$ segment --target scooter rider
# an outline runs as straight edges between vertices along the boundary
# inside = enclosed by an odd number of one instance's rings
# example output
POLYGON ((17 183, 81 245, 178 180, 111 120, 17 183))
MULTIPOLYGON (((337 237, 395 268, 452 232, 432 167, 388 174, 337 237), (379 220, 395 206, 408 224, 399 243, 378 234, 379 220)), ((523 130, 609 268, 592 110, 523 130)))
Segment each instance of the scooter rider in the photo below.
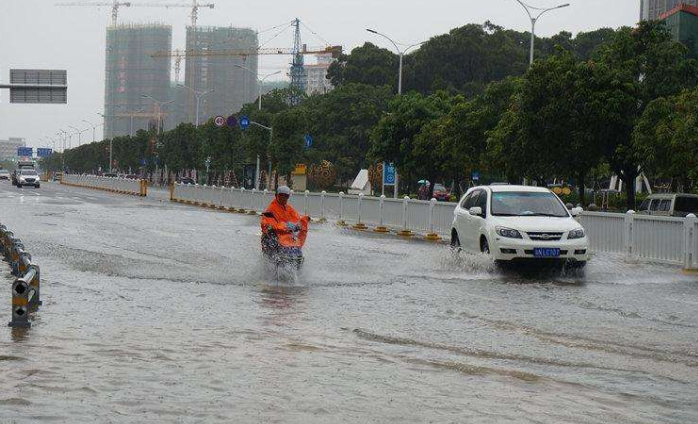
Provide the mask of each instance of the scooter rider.
POLYGON ((263 234, 262 241, 262 245, 263 249, 280 247, 302 247, 305 241, 307 234, 307 217, 301 217, 296 211, 288 202, 291 195, 291 190, 286 186, 280 186, 277 190, 275 198, 268 207, 262 216, 261 225, 263 234))

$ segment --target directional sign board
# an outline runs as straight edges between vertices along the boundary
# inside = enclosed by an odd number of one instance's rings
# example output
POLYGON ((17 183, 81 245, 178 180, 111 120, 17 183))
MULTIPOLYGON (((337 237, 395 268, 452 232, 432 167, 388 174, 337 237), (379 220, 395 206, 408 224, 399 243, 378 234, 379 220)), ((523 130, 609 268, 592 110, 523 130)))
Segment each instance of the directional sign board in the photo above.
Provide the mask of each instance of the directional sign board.
POLYGON ((227 118, 227 126, 231 128, 235 128, 238 124, 238 120, 236 116, 234 115, 232 115, 227 118))
POLYGON ((480 173, 477 171, 473 171, 472 174, 472 180, 475 181, 479 181, 480 179, 480 173))
POLYGON ((214 119, 214 124, 218 127, 222 127, 225 125, 226 121, 226 119, 222 116, 216 116, 214 119))
POLYGON ((308 133, 305 137, 305 145, 306 149, 308 149, 313 146, 314 141, 313 137, 309 134, 308 133))
POLYGON ((384 163, 383 181, 385 186, 394 186, 396 182, 396 170, 395 166, 391 163, 384 163))
POLYGON ((246 130, 251 124, 249 117, 245 116, 241 116, 239 119, 239 125, 242 130, 246 130))
POLYGON ((37 156, 40 158, 45 158, 51 156, 53 152, 52 149, 48 148, 37 148, 37 156))
POLYGON ((38 104, 63 104, 67 103, 67 72, 63 70, 10 69, 10 85, 2 85, 0 88, 10 88, 10 103, 38 104))
POLYGON ((17 155, 20 157, 32 157, 33 155, 33 149, 30 147, 19 147, 17 151, 17 155))

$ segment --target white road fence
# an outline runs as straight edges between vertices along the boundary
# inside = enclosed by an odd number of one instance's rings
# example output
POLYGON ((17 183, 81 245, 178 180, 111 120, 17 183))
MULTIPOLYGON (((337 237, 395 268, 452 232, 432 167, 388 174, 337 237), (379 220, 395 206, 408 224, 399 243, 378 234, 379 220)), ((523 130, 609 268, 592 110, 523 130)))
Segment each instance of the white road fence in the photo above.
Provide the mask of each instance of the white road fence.
MULTIPOLYGON (((578 219, 585 228, 589 237, 591 251, 598 253, 619 253, 635 259, 682 265, 688 269, 698 269, 698 219, 648 216, 629 214, 584 212, 578 219)), ((291 201, 298 212, 319 219, 333 220, 350 224, 361 224, 401 231, 436 235, 449 238, 456 203, 414 200, 406 197, 402 199, 390 199, 383 197, 357 196, 341 194, 307 192, 294 194, 291 201)), ((175 184, 172 193, 172 201, 229 210, 262 212, 273 199, 274 192, 197 185, 175 184)))
POLYGON ((139 196, 147 196, 147 184, 145 180, 106 177, 90 175, 64 174, 61 178, 61 184, 66 185, 100 190, 123 194, 127 194, 139 196))

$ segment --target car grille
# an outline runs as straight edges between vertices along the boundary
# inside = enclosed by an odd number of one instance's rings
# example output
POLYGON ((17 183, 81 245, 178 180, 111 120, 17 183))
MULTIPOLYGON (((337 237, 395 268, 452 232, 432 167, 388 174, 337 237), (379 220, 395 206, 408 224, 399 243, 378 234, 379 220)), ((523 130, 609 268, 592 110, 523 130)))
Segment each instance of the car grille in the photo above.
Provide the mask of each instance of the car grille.
POLYGON ((30 183, 34 183, 35 181, 35 179, 33 178, 28 178, 24 180, 25 182, 30 183))
POLYGON ((557 241, 561 240, 563 233, 557 232, 528 232, 527 234, 531 240, 540 241, 557 241))

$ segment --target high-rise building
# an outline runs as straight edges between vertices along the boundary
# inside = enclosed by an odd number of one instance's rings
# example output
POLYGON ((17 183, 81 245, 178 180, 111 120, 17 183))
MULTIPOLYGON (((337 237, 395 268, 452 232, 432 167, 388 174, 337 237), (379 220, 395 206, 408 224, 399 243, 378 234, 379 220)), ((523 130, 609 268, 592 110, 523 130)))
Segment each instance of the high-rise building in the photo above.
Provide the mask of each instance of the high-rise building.
POLYGON ((698 0, 641 0, 640 20, 653 20, 660 19, 660 16, 672 10, 681 5, 687 5, 698 6, 698 0))
MULTIPOLYGON (((226 116, 238 112, 244 104, 251 102, 257 98, 257 90, 258 56, 254 53, 259 48, 257 33, 251 29, 227 27, 187 27, 186 50, 194 53, 187 58, 185 68, 185 86, 198 92, 212 91, 201 98, 199 106, 199 119, 201 123, 217 115, 226 116), (226 51, 250 52, 250 55, 234 54, 224 54, 218 55, 214 53, 226 51), (250 70, 240 69, 238 65, 250 70), (200 53, 213 53, 208 55, 200 53)), ((196 119, 196 96, 191 90, 183 89, 187 91, 186 102, 186 116, 179 118, 185 122, 195 123, 196 119)))
POLYGON ((26 140, 23 138, 15 138, 11 137, 6 140, 0 140, 0 160, 17 160, 18 147, 26 147, 26 140))
POLYGON ((106 139, 135 133, 140 129, 146 129, 157 123, 158 116, 171 127, 172 114, 167 114, 169 104, 158 114, 158 109, 154 102, 143 96, 149 96, 158 101, 163 103, 171 100, 171 60, 150 57, 156 52, 171 51, 172 45, 172 28, 166 25, 154 24, 143 25, 127 24, 107 28, 104 124, 104 135, 106 139))
POLYGON ((331 83, 327 78, 327 75, 329 68, 334 61, 332 54, 324 54, 320 55, 317 55, 317 64, 304 65, 305 73, 307 76, 307 84, 306 93, 310 96, 317 94, 324 94, 330 91, 334 88, 331 83))
POLYGON ((674 39, 685 45, 688 49, 693 58, 698 59, 698 6, 681 5, 660 16, 665 22, 667 27, 672 33, 674 39))

